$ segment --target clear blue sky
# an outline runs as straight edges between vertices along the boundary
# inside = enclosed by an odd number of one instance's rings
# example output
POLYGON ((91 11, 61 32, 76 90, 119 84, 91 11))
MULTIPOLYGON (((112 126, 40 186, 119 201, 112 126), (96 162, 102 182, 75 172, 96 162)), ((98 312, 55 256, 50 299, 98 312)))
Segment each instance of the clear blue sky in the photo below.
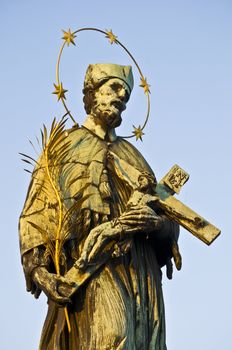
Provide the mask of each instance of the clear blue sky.
MULTIPOLYGON (((34 140, 42 124, 50 125, 52 118, 62 116, 63 110, 52 94, 57 54, 61 43, 62 29, 76 29, 90 26, 102 29, 112 29, 118 37, 134 54, 151 86, 151 116, 143 143, 137 141, 136 145, 151 165, 159 180, 175 162, 190 173, 190 179, 179 196, 181 200, 222 229, 222 236, 209 248, 185 231, 181 231, 180 246, 183 258, 183 270, 175 273, 174 278, 171 282, 164 277, 163 284, 166 312, 168 350, 232 350, 232 313, 231 250, 232 246, 231 209, 232 188, 230 179, 232 170, 231 158, 232 148, 232 4, 231 0, 193 0, 95 1, 64 1, 54 0, 26 1, 0 0, 1 51, 0 59, 1 133, 1 264, 1 327, 0 348, 6 350, 20 349, 27 350, 37 349, 41 329, 46 311, 46 300, 44 296, 37 301, 25 291, 25 285, 19 256, 17 225, 18 217, 22 208, 29 182, 29 175, 24 173, 18 151, 34 155, 27 138, 34 140)), ((95 33, 85 33, 76 38, 77 46, 65 50, 61 71, 61 79, 68 90, 68 104, 80 123, 84 120, 81 89, 85 70, 89 63, 104 62, 131 64, 130 60, 119 47, 109 45, 104 37, 95 33)), ((120 127, 119 134, 129 133, 133 124, 141 124, 145 114, 145 102, 136 70, 134 67, 135 89, 127 110, 124 114, 125 123, 120 127)))

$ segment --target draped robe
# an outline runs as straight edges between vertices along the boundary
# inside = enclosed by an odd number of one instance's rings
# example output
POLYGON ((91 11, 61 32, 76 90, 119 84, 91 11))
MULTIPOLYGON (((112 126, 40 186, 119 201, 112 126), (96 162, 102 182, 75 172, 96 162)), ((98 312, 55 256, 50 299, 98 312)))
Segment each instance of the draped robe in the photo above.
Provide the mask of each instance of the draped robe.
MULTIPOLYGON (((57 306, 52 300, 48 299, 48 312, 42 332, 39 350, 46 350, 117 350, 121 349, 126 350, 166 350, 164 307, 161 284, 161 267, 171 255, 169 241, 162 239, 166 230, 177 235, 177 229, 176 225, 167 220, 165 227, 158 232, 136 234, 131 238, 118 244, 121 254, 112 254, 107 261, 73 297, 73 303, 67 307, 71 325, 71 333, 68 332, 63 309, 57 306)), ((152 170, 137 149, 125 140, 118 137, 114 142, 107 142, 83 127, 78 129, 72 129, 67 132, 67 137, 70 142, 70 150, 68 159, 61 167, 58 184, 67 208, 71 206, 77 199, 80 193, 84 199, 79 210, 72 219, 78 223, 71 228, 64 245, 65 264, 63 271, 69 269, 81 254, 85 240, 91 229, 104 222, 114 219, 124 211, 128 200, 133 190, 137 185, 137 178, 140 173, 146 171, 152 174, 152 170), (104 198, 100 189, 106 178, 111 192, 110 198, 104 198)), ((27 289, 33 293, 38 289, 31 277, 33 269, 37 266, 45 266, 50 272, 54 272, 54 267, 47 253, 45 239, 32 223, 38 225, 48 232, 54 232, 56 224, 57 206, 56 199, 43 171, 43 159, 38 162, 32 177, 25 204, 20 219, 20 246, 27 285, 27 289), (49 190, 44 192, 42 184, 46 185, 49 190)))

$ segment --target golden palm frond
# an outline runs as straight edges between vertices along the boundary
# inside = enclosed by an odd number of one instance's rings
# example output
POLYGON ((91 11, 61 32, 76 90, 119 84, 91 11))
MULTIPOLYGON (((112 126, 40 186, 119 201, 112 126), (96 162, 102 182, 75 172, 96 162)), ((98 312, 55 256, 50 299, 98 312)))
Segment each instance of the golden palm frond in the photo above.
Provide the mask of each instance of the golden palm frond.
MULTIPOLYGON (((62 226, 64 211, 64 204, 61 196, 61 192, 58 186, 59 180, 60 168, 59 163, 63 161, 68 154, 70 142, 65 142, 65 136, 64 129, 66 120, 63 117, 60 122, 56 122, 56 119, 53 120, 51 127, 49 138, 48 137, 47 129, 45 125, 43 127, 43 132, 41 129, 41 134, 43 150, 43 154, 45 162, 45 171, 48 178, 50 184, 54 192, 58 205, 58 223, 57 228, 55 234, 55 245, 54 249, 50 249, 53 247, 53 240, 51 239, 47 240, 47 246, 53 260, 57 275, 60 275, 60 260, 62 256, 62 251, 64 240, 62 234, 63 226, 62 226)), ((71 332, 70 322, 67 308, 66 306, 64 310, 68 329, 71 332)))
POLYGON ((60 275, 60 256, 63 244, 62 234, 63 226, 63 220, 65 209, 63 200, 59 186, 59 180, 62 164, 67 158, 69 151, 70 142, 66 140, 64 129, 66 120, 62 118, 60 122, 58 122, 54 119, 52 123, 50 131, 49 136, 45 125, 43 126, 43 130, 41 130, 41 134, 45 167, 45 172, 47 176, 49 182, 54 193, 58 206, 57 214, 58 222, 55 235, 55 254, 52 256, 57 274, 60 275))
MULTIPOLYGON (((83 201, 88 198, 81 195, 80 200, 75 200, 75 203, 69 208, 66 207, 65 200, 60 187, 59 183, 62 167, 69 160, 70 146, 70 141, 67 140, 67 135, 65 131, 65 125, 66 121, 65 116, 58 122, 54 117, 49 133, 45 125, 43 125, 43 129, 41 131, 41 144, 42 152, 41 161, 42 165, 34 159, 34 158, 23 153, 19 153, 25 158, 21 159, 27 164, 32 165, 37 165, 35 171, 39 169, 43 171, 48 183, 46 186, 42 182, 40 185, 40 189, 49 195, 47 185, 51 188, 56 201, 56 224, 57 222, 55 232, 48 232, 38 225, 30 221, 27 222, 38 231, 39 231, 45 243, 47 249, 53 261, 57 275, 61 275, 60 266, 62 255, 63 246, 70 232, 70 230, 73 225, 73 216, 80 211, 83 201)), ((67 312, 67 308, 65 308, 65 314, 69 332, 70 330, 70 326, 69 317, 67 312)), ((32 177, 36 180, 36 175, 32 177)), ((37 141, 40 146, 38 138, 37 141)), ((25 170, 29 172, 26 168, 25 170)))

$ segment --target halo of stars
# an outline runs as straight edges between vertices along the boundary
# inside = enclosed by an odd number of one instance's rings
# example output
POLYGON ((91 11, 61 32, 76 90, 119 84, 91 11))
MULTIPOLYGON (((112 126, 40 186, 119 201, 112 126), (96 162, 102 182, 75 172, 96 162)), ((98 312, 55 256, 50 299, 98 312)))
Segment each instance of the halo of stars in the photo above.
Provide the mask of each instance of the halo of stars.
POLYGON ((70 28, 67 31, 63 30, 63 34, 62 38, 63 42, 58 57, 56 68, 56 83, 54 83, 55 90, 52 93, 56 95, 59 102, 61 100, 67 113, 70 117, 76 126, 78 126, 78 124, 75 120, 71 113, 68 109, 65 100, 67 99, 65 94, 69 91, 64 88, 62 83, 59 78, 59 67, 62 54, 63 50, 65 46, 76 45, 75 42, 76 34, 82 31, 88 31, 86 30, 96 31, 105 34, 105 38, 108 39, 110 44, 117 44, 123 48, 127 53, 133 61, 137 68, 139 72, 140 76, 140 87, 142 87, 147 98, 147 113, 145 121, 143 125, 136 127, 133 125, 132 135, 126 136, 121 136, 124 138, 129 138, 134 137, 138 140, 142 140, 143 135, 145 135, 143 131, 148 121, 150 112, 150 86, 147 81, 147 78, 144 77, 140 68, 138 64, 132 55, 123 44, 119 41, 117 37, 112 31, 112 29, 104 31, 96 28, 82 28, 72 32, 70 28))

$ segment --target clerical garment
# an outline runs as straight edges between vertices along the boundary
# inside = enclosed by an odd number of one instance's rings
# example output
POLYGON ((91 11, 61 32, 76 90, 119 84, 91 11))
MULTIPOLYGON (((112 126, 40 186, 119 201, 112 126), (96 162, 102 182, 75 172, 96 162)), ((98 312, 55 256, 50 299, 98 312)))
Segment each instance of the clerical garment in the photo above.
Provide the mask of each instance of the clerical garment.
MULTIPOLYGON (((42 333, 39 350, 46 350, 148 350, 166 350, 164 308, 161 284, 161 267, 171 255, 170 242, 165 238, 167 230, 177 237, 178 227, 168 220, 161 231, 139 233, 128 239, 122 236, 122 241, 115 245, 115 252, 102 267, 97 270, 86 284, 79 289, 73 297, 73 303, 67 307, 72 331, 68 332, 63 308, 57 306, 53 301, 48 299, 48 311, 42 333)), ((66 161, 59 165, 61 170, 57 184, 66 207, 70 208, 82 197, 81 207, 72 216, 72 223, 66 236, 63 248, 63 266, 61 270, 65 273, 81 255, 85 240, 91 229, 102 223, 119 217, 124 210, 132 192, 137 185, 137 178, 140 173, 146 171, 152 174, 152 170, 137 149, 124 139, 118 137, 114 142, 107 142, 83 127, 67 131, 67 139, 70 143, 70 149, 66 161)), ((38 288, 30 277, 35 266, 45 266, 51 272, 55 273, 54 267, 46 247, 46 238, 36 226, 40 227, 52 237, 57 225, 57 213, 58 207, 56 198, 44 171, 43 157, 41 157, 34 171, 20 220, 20 245, 28 291, 39 295, 38 288)))

